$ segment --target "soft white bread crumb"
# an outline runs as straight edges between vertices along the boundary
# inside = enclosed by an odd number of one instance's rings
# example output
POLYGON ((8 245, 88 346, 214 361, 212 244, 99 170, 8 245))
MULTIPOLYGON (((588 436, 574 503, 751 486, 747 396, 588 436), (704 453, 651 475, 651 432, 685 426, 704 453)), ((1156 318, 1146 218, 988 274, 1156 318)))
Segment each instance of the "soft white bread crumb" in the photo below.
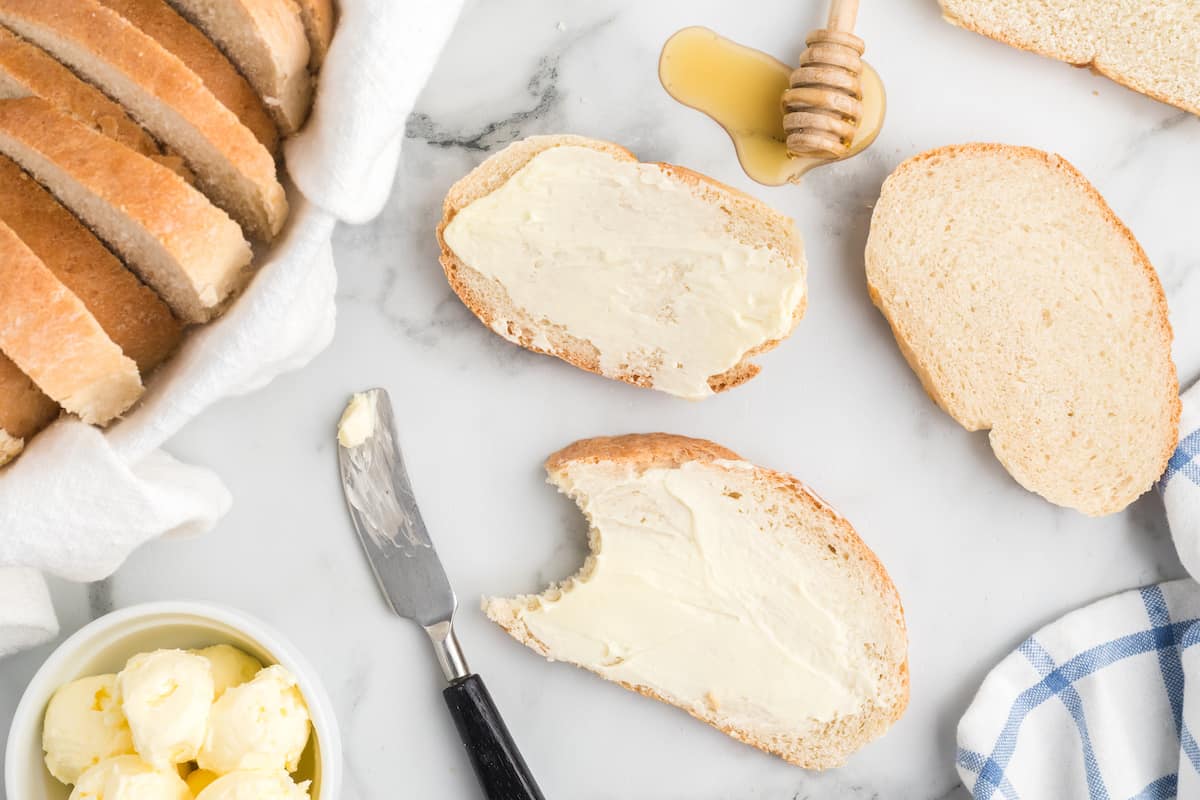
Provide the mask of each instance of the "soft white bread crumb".
POLYGON ((1200 7, 1195 0, 1062 0, 1050 3, 1045 0, 940 0, 945 18, 952 23, 1014 46, 1079 66, 1087 66, 1135 90, 1200 115, 1200 7))
POLYGON ((967 430, 987 430, 996 456, 1020 484, 1055 503, 1097 516, 1119 511, 1148 489, 1161 474, 1176 443, 1180 408, 1165 298, 1157 276, 1139 245, 1085 178, 1060 157, 1032 149, 999 145, 968 144, 930 151, 903 162, 886 181, 875 209, 866 249, 867 278, 872 299, 888 319, 902 351, 932 398, 967 430))
POLYGON ((575 664, 640 693, 678 707, 735 738, 809 769, 839 766, 854 751, 883 734, 902 714, 909 698, 906 635, 900 597, 883 567, 846 521, 792 477, 748 464, 712 442, 662 434, 582 440, 547 460, 550 481, 575 500, 590 521, 589 558, 578 574, 536 596, 485 599, 484 612, 515 638, 546 657, 575 664))

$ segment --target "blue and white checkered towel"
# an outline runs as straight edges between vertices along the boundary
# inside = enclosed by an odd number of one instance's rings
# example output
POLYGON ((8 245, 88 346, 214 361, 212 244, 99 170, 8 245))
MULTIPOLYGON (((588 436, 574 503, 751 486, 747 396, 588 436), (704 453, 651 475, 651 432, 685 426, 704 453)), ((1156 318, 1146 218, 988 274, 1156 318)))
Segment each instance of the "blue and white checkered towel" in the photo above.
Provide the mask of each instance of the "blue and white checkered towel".
MULTIPOLYGON (((958 727, 957 769, 976 800, 1142 800, 1200 800, 1200 642, 1200 584, 1188 578, 1116 595, 1071 613, 1034 634, 989 674, 958 727)), ((1193 576, 1200 578, 1200 385, 1185 394, 1180 444, 1159 484, 1181 560, 1193 576)))

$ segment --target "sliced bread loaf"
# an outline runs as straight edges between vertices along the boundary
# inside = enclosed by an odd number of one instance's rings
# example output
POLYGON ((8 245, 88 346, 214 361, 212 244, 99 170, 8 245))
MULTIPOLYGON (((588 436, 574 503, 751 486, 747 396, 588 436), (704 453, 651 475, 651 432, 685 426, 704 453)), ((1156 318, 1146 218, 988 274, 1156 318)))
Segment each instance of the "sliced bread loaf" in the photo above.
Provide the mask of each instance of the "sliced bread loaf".
POLYGON ((158 146, 145 130, 131 119, 120 106, 90 84, 86 83, 40 48, 21 39, 6 28, 0 27, 0 98, 41 97, 67 113, 143 155, 153 157, 161 154, 158 146))
POLYGON ((36 97, 0 101, 0 151, 28 171, 104 240, 139 276, 159 293, 179 318, 187 322, 205 322, 217 313, 223 301, 243 284, 252 254, 237 225, 174 172, 101 135, 36 97))
POLYGON ((51 195, 7 157, 0 156, 0 218, 68 289, 78 297, 108 335, 137 366, 143 377, 159 365, 177 346, 182 334, 181 326, 161 299, 120 263, 104 245, 51 195))
POLYGON ((1059 0, 1051 4, 1043 0, 939 0, 947 21, 1013 46, 1080 66, 1086 66, 1135 90, 1195 114, 1200 114, 1200 8, 1195 0, 1059 0))
POLYGON ((968 430, 988 429, 994 454, 1021 485, 1057 504, 1097 516, 1119 511, 1148 489, 1161 474, 1177 442, 1180 407, 1165 298, 1156 274, 1138 243, 1085 178, 1061 157, 1028 148, 970 143, 930 151, 903 162, 885 182, 874 213, 866 249, 867 280, 872 298, 888 320, 901 350, 934 401, 968 430))
POLYGON ((0 223, 0 348, 42 391, 65 409, 91 424, 106 424, 129 408, 141 395, 142 387, 136 364, 122 353, 79 299, 69 291, 7 225, 0 223))
POLYGON ((276 178, 274 159, 253 135, 183 62, 114 11, 93 0, 0 0, 0 22, 55 56, 126 107, 147 130, 180 155, 195 174, 200 188, 256 237, 269 241, 281 228, 288 210, 284 190, 276 178))
POLYGON ((551 456, 546 465, 550 481, 576 502, 590 522, 589 557, 578 574, 538 595, 482 601, 485 613, 518 640, 549 659, 575 664, 642 694, 676 706, 733 737, 808 769, 840 766, 850 753, 883 734, 905 711, 909 687, 905 623, 899 596, 883 566, 846 521, 793 477, 746 463, 733 453, 710 442, 660 434, 582 440, 551 456))
POLYGON ((104 5, 113 10, 154 39, 168 51, 177 57, 201 79, 209 90, 249 129, 268 151, 275 153, 278 145, 278 131, 257 93, 218 48, 198 29, 172 9, 165 0, 100 0, 104 5))
POLYGON ((181 13, 210 36, 238 67, 260 94, 283 132, 288 135, 298 130, 307 116, 312 96, 312 80, 308 71, 310 48, 300 10, 292 0, 228 0, 218 3, 211 0, 169 0, 181 13))
POLYGON ((736 386, 754 376, 759 368, 748 360, 786 338, 804 313, 806 268, 801 241, 791 220, 751 197, 684 168, 663 164, 640 164, 632 154, 617 145, 575 136, 538 136, 519 142, 492 156, 449 189, 438 231, 442 264, 453 290, 488 327, 508 340, 604 376, 696 399, 736 386))
POLYGON ((23 450, 26 440, 50 424, 59 414, 59 406, 42 392, 26 374, 7 357, 0 353, 0 467, 14 458, 23 450))

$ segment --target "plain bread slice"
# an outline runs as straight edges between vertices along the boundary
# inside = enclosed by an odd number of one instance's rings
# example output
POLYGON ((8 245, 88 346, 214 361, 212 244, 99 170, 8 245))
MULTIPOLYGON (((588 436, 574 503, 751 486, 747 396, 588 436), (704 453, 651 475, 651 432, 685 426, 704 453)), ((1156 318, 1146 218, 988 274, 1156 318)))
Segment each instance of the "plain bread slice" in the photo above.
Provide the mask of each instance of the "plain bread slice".
POLYGON ((8 357, 0 353, 0 466, 15 458, 23 449, 27 440, 50 424, 60 413, 59 405, 45 395, 27 375, 8 357))
POLYGON ((274 159, 264 146, 183 62, 114 11, 93 0, 0 0, 0 22, 49 52, 125 106, 148 131, 182 157, 195 174, 198 186, 254 236, 269 241, 280 230, 287 215, 287 198, 276 176, 274 159))
POLYGON ((330 47, 335 27, 335 11, 332 0, 296 0, 310 45, 310 70, 315 74, 320 67, 330 47))
POLYGON ((83 224, 15 163, 0 155, 0 220, 9 226, 58 279, 81 300, 112 340, 136 363, 143 376, 149 375, 176 348, 182 336, 182 327, 162 300, 125 267, 83 224))
POLYGON ((159 156, 161 152, 156 142, 115 103, 93 86, 83 81, 39 47, 25 41, 7 29, 0 26, 0 99, 33 96, 41 97, 102 133, 149 157, 159 156))
POLYGON ((143 388, 136 366, 107 335, 81 301, 67 289, 7 225, 0 222, 0 349, 51 398, 86 422, 103 425, 125 412, 140 396, 143 388))
POLYGON ((1194 0, 1062 0, 1050 3, 1045 0, 940 0, 944 17, 953 24, 1010 45, 1075 65, 1088 67, 1132 89, 1195 114, 1200 113, 1200 5, 1194 0))
POLYGON ((576 502, 589 520, 589 557, 578 574, 538 595, 483 600, 483 611, 517 640, 551 660, 573 663, 630 689, 678 707, 736 739, 812 770, 842 765, 848 755, 885 732, 907 708, 909 684, 905 622, 898 593, 883 566, 846 520, 793 477, 749 464, 730 451, 711 442, 659 433, 582 440, 549 457, 546 466, 550 481, 576 502))
POLYGON ((99 0, 106 6, 119 14, 149 36, 178 58, 202 79, 206 87, 249 129, 268 151, 275 153, 279 142, 278 131, 257 93, 218 48, 198 29, 181 16, 164 0, 99 0))
POLYGON ((303 124, 308 114, 312 95, 312 80, 308 70, 310 46, 299 8, 290 0, 170 0, 177 10, 210 36, 255 87, 285 134, 295 133, 303 124))
POLYGON ((1055 503, 1093 515, 1114 514, 1149 489, 1162 473, 1177 443, 1180 404, 1165 297, 1157 276, 1139 244, 1083 176, 1061 157, 1030 148, 988 144, 967 144, 928 151, 903 162, 886 181, 874 210, 865 256, 869 294, 889 322, 901 350, 933 400, 967 430, 988 430, 992 451, 1019 484, 1055 503))
POLYGON ((235 222, 172 171, 91 130, 36 97, 0 101, 0 151, 19 164, 49 190, 104 241, 187 322, 206 322, 245 280, 253 253, 235 222))

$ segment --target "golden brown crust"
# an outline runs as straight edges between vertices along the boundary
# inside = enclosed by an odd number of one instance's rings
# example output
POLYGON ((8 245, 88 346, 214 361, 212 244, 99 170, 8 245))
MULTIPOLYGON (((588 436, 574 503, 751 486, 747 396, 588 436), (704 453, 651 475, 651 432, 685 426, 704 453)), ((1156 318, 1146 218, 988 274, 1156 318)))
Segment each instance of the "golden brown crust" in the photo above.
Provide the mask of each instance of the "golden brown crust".
MULTIPOLYGON (((715 710, 680 709, 738 740, 808 769, 824 769, 841 765, 852 752, 884 733, 906 710, 911 682, 906 654, 901 654, 900 662, 893 665, 894 701, 885 706, 870 702, 860 713, 835 719, 816 732, 802 738, 781 736, 767 738, 722 722, 715 710)), ((637 469, 676 468, 688 462, 742 461, 735 453, 711 441, 661 433, 592 438, 578 441, 549 456, 545 466, 551 477, 574 464, 616 463, 637 469)), ((774 491, 787 494, 809 511, 831 522, 836 532, 829 545, 859 563, 876 593, 885 600, 898 636, 906 640, 906 628, 902 604, 893 582, 874 552, 861 540, 849 523, 794 476, 755 466, 755 476, 774 491)), ((506 611, 503 601, 484 602, 487 615, 510 635, 544 657, 552 657, 551 650, 530 631, 524 620, 506 611)), ((649 687, 618 681, 624 688, 674 706, 669 699, 649 687)), ((793 523, 798 532, 803 526, 798 516, 793 523)))
POLYGON ((59 414, 59 406, 42 392, 26 374, 7 357, 0 353, 0 429, 18 439, 28 439, 51 423, 59 414))
POLYGON ((182 336, 182 327, 158 296, 128 271, 110 251, 48 192, 7 157, 0 156, 0 217, 43 262, 50 271, 82 301, 108 335, 137 365, 144 376, 153 370, 176 348, 182 336))
POLYGON ((310 45, 310 70, 316 72, 320 67, 330 47, 335 27, 335 11, 332 0, 296 0, 310 45))
MULTIPOLYGON (((968 143, 940 147, 912 156, 897 167, 888 180, 902 175, 933 159, 995 154, 1035 160, 1060 173, 1081 190, 1093 202, 1103 218, 1129 245, 1144 276, 1154 292, 1154 310, 1162 348, 1170 355, 1173 336, 1165 294, 1155 270, 1143 248, 1126 225, 1122 222, 1090 181, 1062 156, 1029 147, 994 143, 968 143)), ((883 302, 876 287, 867 280, 871 300, 887 320, 903 356, 920 380, 925 391, 942 410, 954 417, 940 395, 936 381, 919 361, 910 344, 913 337, 902 316, 891 312, 883 302)), ((1162 473, 1177 445, 1178 429, 1182 411, 1175 364, 1168 354, 1171 407, 1168 411, 1171 435, 1160 445, 1157 475, 1162 473)), ((1097 515, 1114 513, 1123 509, 1129 503, 1116 503, 1097 508, 1097 515)), ((980 429, 957 420, 971 431, 980 429)))
POLYGON ((1200 107, 1184 98, 1171 97, 1156 89, 1121 73, 1094 59, 1084 62, 1072 60, 1051 49, 1043 48, 1035 44, 1021 41, 1000 31, 988 30, 954 14, 941 2, 943 18, 948 22, 958 27, 968 30, 1012 47, 1075 66, 1088 69, 1132 90, 1143 94, 1156 100, 1176 107, 1193 114, 1200 115, 1200 107))
MULTIPOLYGON (((606 153, 621 161, 638 162, 634 153, 616 144, 574 135, 530 136, 491 156, 451 187, 444 201, 442 219, 435 230, 441 254, 439 258, 451 287, 467 307, 488 327, 495 331, 498 319, 507 320, 506 330, 502 335, 531 351, 556 357, 583 370, 638 386, 650 387, 652 382, 649 376, 633 372, 606 376, 600 369, 599 355, 592 344, 558 328, 549 336, 550 348, 537 345, 535 326, 522 309, 513 306, 502 286, 487 279, 461 261, 445 241, 444 231, 457 214, 471 203, 497 190, 539 153, 558 146, 585 147, 606 153), (477 289, 481 284, 489 284, 490 295, 503 297, 508 308, 498 308, 494 300, 477 289)), ((792 224, 790 219, 768 208, 755 198, 688 168, 661 162, 650 162, 701 192, 721 193, 734 204, 750 204, 760 213, 774 215, 773 224, 792 224)), ((708 383, 713 392, 721 392, 737 386, 758 374, 761 367, 750 362, 751 358, 777 346, 783 340, 775 339, 763 343, 747 352, 741 361, 723 373, 710 376, 708 383)), ((793 313, 792 330, 800 320, 807 307, 807 292, 793 313)), ((800 240, 795 237, 789 255, 796 261, 802 257, 800 240)))
POLYGON ((143 32, 155 39, 163 48, 178 58, 202 80, 207 88, 248 128, 268 151, 276 154, 279 142, 278 131, 256 92, 224 55, 205 35, 176 12, 163 0, 99 0, 106 6, 119 14, 143 32))
POLYGON ((82 122, 144 155, 151 157, 160 155, 161 151, 152 138, 126 114, 123 108, 91 85, 82 81, 43 50, 23 40, 4 27, 0 27, 0 74, 5 74, 31 94, 42 97, 82 122))

